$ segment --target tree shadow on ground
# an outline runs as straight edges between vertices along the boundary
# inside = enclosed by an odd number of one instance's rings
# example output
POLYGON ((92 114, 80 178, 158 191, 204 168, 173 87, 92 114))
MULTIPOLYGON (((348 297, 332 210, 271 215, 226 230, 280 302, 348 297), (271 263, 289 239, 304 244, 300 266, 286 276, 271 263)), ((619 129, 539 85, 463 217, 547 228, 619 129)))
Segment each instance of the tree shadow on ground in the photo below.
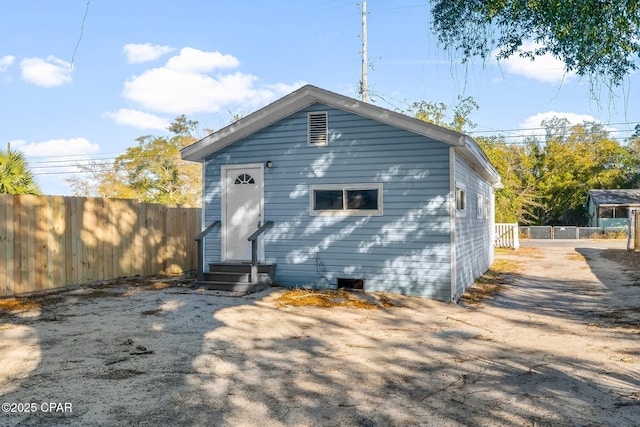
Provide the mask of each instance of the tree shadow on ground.
POLYGON ((476 318, 480 312, 424 299, 397 297, 403 306, 369 310, 346 307, 323 308, 279 306, 274 298, 279 290, 273 289, 257 294, 235 297, 175 287, 155 291, 126 287, 101 290, 94 298, 70 293, 33 316, 16 316, 0 319, 4 324, 28 328, 32 335, 24 354, 38 353, 36 365, 22 375, 0 382, 2 401, 71 401, 75 406, 72 414, 7 414, 1 420, 8 425, 203 425, 313 425, 334 426, 445 425, 600 425, 614 419, 618 425, 633 425, 639 402, 627 390, 640 388, 639 374, 599 376, 589 375, 604 368, 578 356, 544 353, 534 346, 519 348, 492 337, 491 324, 509 321, 496 316, 476 318))

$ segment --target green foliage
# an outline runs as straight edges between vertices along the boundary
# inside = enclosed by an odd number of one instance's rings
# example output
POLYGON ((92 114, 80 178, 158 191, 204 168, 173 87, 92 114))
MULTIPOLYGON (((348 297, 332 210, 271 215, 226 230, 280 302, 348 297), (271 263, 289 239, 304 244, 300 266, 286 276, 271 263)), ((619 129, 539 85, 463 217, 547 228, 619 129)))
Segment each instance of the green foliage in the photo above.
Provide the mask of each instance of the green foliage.
POLYGON ((136 139, 137 145, 127 149, 125 153, 117 157, 112 165, 96 163, 84 167, 90 178, 72 178, 68 179, 76 195, 90 195, 104 197, 137 199, 145 202, 195 205, 199 204, 201 185, 201 168, 199 164, 183 161, 179 150, 196 141, 192 134, 196 131, 197 122, 189 120, 182 114, 167 129, 174 135, 170 138, 154 136, 143 136, 136 139))
POLYGON ((538 189, 543 198, 542 202, 546 208, 540 219, 543 223, 556 224, 570 224, 583 225, 587 223, 588 218, 584 203, 588 190, 601 188, 610 189, 634 187, 638 179, 637 172, 640 165, 639 159, 630 150, 609 137, 607 132, 601 124, 587 122, 577 125, 570 125, 567 120, 558 118, 542 122, 547 131, 542 155, 537 166, 538 182, 538 189))
POLYGON ((628 142, 628 146, 632 153, 636 154, 634 155, 640 156, 640 124, 636 124, 634 128, 634 132, 630 138, 628 142))
POLYGON ((537 144, 529 142, 523 145, 507 144, 502 137, 492 137, 490 138, 477 138, 478 143, 501 176, 503 188, 497 190, 495 196, 496 203, 495 212, 495 222, 530 224, 538 221, 537 212, 542 207, 541 198, 537 193, 537 181, 535 171, 537 144))
POLYGON ((13 150, 4 150, 0 149, 0 193, 17 194, 26 194, 39 195, 41 193, 33 175, 29 168, 22 152, 13 150))
POLYGON ((479 143, 502 177, 505 188, 496 192, 496 221, 516 220, 523 224, 586 225, 589 219, 584 203, 589 189, 633 188, 639 181, 640 159, 628 146, 624 146, 609 137, 607 132, 601 124, 587 122, 577 125, 570 125, 566 119, 553 118, 542 123, 547 131, 544 140, 530 139, 523 144, 506 144, 502 138, 486 139, 478 138, 479 143))
POLYGON ((471 113, 480 107, 472 97, 462 97, 458 96, 458 102, 453 108, 453 119, 449 122, 444 122, 449 108, 445 103, 434 103, 425 101, 413 102, 410 106, 407 113, 421 120, 461 132, 468 128, 473 130, 475 123, 471 122, 470 117, 471 113))
MULTIPOLYGON (((543 141, 530 137, 522 143, 512 144, 507 142, 504 137, 476 138, 478 143, 501 176, 503 188, 496 191, 496 222, 518 222, 524 224, 585 225, 589 218, 584 205, 588 189, 632 188, 640 184, 640 136, 633 135, 626 146, 608 136, 606 129, 601 124, 586 122, 573 126, 565 119, 554 118, 543 122, 546 132, 543 141)), ((408 111, 422 120, 460 131, 473 125, 468 116, 479 107, 472 98, 461 98, 459 103, 454 109, 454 119, 447 123, 445 118, 448 107, 444 103, 414 102, 408 111)))
MULTIPOLYGON (((516 222, 528 224, 536 221, 535 208, 540 207, 539 198, 535 191, 535 177, 533 173, 532 150, 536 150, 535 144, 529 147, 525 147, 506 144, 502 138, 479 138, 477 141, 499 173, 504 187, 496 191, 496 222, 516 222)), ((470 119, 471 113, 479 108, 477 102, 471 97, 459 97, 457 105, 452 108, 453 118, 449 123, 445 121, 449 107, 443 103, 434 103, 426 101, 415 102, 411 104, 408 113, 421 120, 461 132, 476 126, 470 119)))
POLYGON ((640 27, 640 3, 636 0, 614 1, 596 0, 467 0, 463 1, 431 0, 433 21, 433 28, 439 40, 448 48, 462 55, 464 62, 477 55, 486 60, 494 49, 498 50, 498 59, 505 58, 517 53, 526 39, 537 43, 535 50, 522 52, 520 56, 531 57, 548 53, 564 62, 568 71, 573 71, 582 76, 603 77, 614 85, 619 85, 627 74, 638 69, 637 59, 640 52, 640 39, 637 32, 640 27))

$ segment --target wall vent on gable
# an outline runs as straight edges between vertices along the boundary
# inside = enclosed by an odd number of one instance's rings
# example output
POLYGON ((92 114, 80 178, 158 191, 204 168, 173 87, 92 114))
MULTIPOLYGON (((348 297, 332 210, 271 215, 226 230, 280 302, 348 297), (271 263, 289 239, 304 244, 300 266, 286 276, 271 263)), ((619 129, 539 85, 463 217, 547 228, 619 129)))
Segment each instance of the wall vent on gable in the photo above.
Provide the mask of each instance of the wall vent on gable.
POLYGON ((311 145, 327 145, 328 141, 328 133, 327 112, 313 112, 308 114, 308 143, 311 145))

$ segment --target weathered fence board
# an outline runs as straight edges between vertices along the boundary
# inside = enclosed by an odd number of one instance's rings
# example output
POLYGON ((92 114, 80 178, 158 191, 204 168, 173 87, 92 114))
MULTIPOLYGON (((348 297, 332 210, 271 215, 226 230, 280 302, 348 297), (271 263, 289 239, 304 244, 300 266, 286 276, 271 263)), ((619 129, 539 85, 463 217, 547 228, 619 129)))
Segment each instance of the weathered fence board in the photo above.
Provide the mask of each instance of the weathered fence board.
POLYGON ((131 200, 76 197, 13 195, 0 194, 0 297, 128 276, 179 273, 197 268, 197 250, 194 239, 201 229, 201 209, 177 206, 141 203, 131 200))

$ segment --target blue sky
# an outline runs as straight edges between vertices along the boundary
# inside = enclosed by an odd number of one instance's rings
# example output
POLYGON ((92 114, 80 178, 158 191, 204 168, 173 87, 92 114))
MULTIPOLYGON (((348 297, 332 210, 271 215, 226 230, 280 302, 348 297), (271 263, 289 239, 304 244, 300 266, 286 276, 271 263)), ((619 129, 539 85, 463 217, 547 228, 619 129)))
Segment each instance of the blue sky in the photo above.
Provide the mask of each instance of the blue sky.
MULTIPOLYGON (((144 135, 165 135, 168 124, 181 113, 199 122, 200 136, 206 135, 204 129, 218 129, 227 124, 235 114, 247 114, 307 83, 356 98, 361 72, 361 9, 356 0, 291 1, 119 0, 4 0, 0 3, 3 19, 0 28, 0 145, 23 150, 42 190, 47 194, 72 195, 64 179, 79 171, 74 165, 93 159, 109 161, 136 143, 135 139, 144 135)), ((411 102, 423 100, 455 105, 459 95, 473 97, 480 107, 471 117, 477 126, 471 135, 518 134, 540 126, 540 120, 557 114, 573 121, 593 120, 608 124, 614 138, 624 138, 640 119, 640 77, 633 73, 615 93, 564 72, 562 64, 552 58, 539 58, 534 62, 518 59, 461 65, 459 59, 440 46, 430 29, 430 12, 427 0, 367 0, 368 24, 369 90, 376 104, 386 108, 405 110, 411 102), (593 90, 602 91, 599 101, 593 101, 593 90)))

